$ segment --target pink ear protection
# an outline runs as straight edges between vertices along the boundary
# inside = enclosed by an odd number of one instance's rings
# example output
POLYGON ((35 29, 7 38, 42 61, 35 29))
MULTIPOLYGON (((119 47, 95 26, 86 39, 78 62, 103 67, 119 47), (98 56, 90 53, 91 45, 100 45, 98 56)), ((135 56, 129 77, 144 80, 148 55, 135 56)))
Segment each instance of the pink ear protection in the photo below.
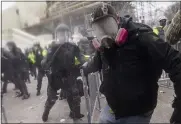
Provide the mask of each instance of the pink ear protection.
MULTIPOLYGON (((127 39, 128 35, 128 31, 124 28, 120 28, 115 39, 115 43, 119 46, 125 43, 127 39)), ((99 42, 95 37, 92 41, 92 43, 96 50, 99 50, 101 46, 101 42, 103 41, 99 42)))
POLYGON ((120 28, 117 34, 115 41, 118 46, 120 46, 120 45, 125 43, 127 39, 128 35, 128 31, 124 28, 120 28))
POLYGON ((95 37, 92 41, 92 43, 95 49, 98 50, 99 50, 99 49, 101 45, 95 37))

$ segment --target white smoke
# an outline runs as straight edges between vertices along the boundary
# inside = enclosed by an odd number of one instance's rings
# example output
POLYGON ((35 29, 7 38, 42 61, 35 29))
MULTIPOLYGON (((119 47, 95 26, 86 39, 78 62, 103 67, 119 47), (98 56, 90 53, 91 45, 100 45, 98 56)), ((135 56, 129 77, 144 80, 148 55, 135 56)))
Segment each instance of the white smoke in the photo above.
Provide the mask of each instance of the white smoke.
POLYGON ((80 40, 82 37, 83 39, 83 37, 79 31, 78 32, 78 27, 75 27, 74 30, 74 34, 72 36, 73 40, 72 41, 77 44, 80 40))

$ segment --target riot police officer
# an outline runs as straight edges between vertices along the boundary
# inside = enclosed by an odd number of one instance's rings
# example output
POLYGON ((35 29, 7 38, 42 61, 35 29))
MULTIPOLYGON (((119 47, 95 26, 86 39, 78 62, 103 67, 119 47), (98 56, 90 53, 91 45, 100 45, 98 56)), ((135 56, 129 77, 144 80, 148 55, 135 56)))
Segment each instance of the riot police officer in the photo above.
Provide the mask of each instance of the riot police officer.
MULTIPOLYGON (((78 57, 75 57, 75 68, 73 72, 72 73, 77 77, 76 81, 78 88, 80 97, 81 96, 83 96, 83 83, 80 77, 80 69, 79 69, 81 65, 80 61, 76 58, 78 57)), ((87 52, 85 52, 81 51, 81 48, 80 50, 83 55, 85 56, 84 57, 84 61, 88 61, 90 57, 89 55, 91 53, 89 52, 90 50, 87 52), (84 54, 86 53, 90 53, 88 55, 84 55, 84 54)), ((60 98, 58 99, 62 100, 67 98, 67 96, 66 92, 67 91, 61 90, 60 94, 60 98)))
POLYGON ((1 81, 3 82, 2 89, 2 93, 6 93, 7 91, 7 86, 10 80, 11 82, 12 80, 13 74, 11 73, 13 68, 12 69, 12 65, 10 59, 6 56, 5 55, 5 51, 2 47, 1 49, 2 52, 1 57, 1 64, 2 62, 1 71, 1 81))
POLYGON ((34 47, 34 51, 36 63, 35 64, 38 70, 37 81, 37 94, 35 95, 39 96, 40 95, 40 91, 42 86, 42 80, 45 74, 45 73, 42 67, 41 66, 41 61, 43 60, 43 56, 42 52, 43 54, 43 49, 41 47, 39 43, 36 44, 32 47, 34 47))
POLYGON ((10 59, 12 64, 12 68, 11 72, 13 75, 13 81, 17 86, 20 91, 21 92, 17 95, 18 97, 22 96, 22 99, 28 99, 30 95, 28 92, 26 84, 24 81, 23 74, 25 71, 26 66, 25 57, 20 48, 18 48, 14 42, 10 41, 7 44, 8 50, 10 51, 5 52, 5 55, 10 59))
POLYGON ((35 55, 32 48, 29 50, 27 57, 28 55, 28 59, 29 69, 32 77, 33 75, 35 80, 37 77, 36 68, 36 64, 35 66, 36 60, 35 55))
POLYGON ((160 36, 158 37, 164 40, 165 40, 164 28, 166 25, 166 21, 167 21, 166 17, 163 16, 162 18, 161 16, 159 20, 160 26, 156 27, 153 28, 153 31, 156 35, 160 36))
POLYGON ((75 56, 82 63, 84 63, 83 57, 81 56, 79 48, 74 44, 70 42, 68 42, 69 40, 70 35, 68 26, 64 24, 61 24, 56 28, 55 33, 56 42, 53 43, 49 49, 47 55, 42 62, 42 65, 45 70, 49 69, 49 73, 47 74, 49 85, 48 84, 47 95, 48 97, 45 106, 44 112, 42 118, 43 121, 47 121, 50 109, 52 108, 55 103, 57 99, 57 90, 62 89, 66 92, 67 96, 67 100, 70 110, 70 114, 69 116, 74 119, 78 119, 84 117, 82 116, 85 116, 80 113, 80 98, 78 89, 76 85, 76 75, 73 73, 75 69, 75 56))

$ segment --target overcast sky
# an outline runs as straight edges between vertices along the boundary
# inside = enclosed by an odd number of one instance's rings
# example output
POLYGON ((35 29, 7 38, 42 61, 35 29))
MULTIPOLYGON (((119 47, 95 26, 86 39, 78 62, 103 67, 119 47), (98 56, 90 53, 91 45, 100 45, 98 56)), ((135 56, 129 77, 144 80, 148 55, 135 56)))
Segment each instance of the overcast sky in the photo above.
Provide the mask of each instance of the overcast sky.
POLYGON ((4 10, 12 6, 15 2, 2 2, 2 10, 4 10))

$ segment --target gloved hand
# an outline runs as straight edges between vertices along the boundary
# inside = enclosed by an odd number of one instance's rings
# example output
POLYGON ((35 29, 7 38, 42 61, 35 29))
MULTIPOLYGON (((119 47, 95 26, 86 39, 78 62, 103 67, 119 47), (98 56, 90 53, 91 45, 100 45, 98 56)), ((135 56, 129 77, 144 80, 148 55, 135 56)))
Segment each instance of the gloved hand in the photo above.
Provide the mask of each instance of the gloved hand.
POLYGON ((174 109, 173 113, 171 117, 170 122, 172 124, 181 124, 181 100, 178 100, 176 97, 172 106, 174 109))
POLYGON ((41 61, 41 65, 44 70, 48 70, 50 66, 50 61, 47 62, 46 59, 44 59, 41 61))
POLYGON ((44 58, 41 62, 41 65, 44 69, 46 62, 44 58))

